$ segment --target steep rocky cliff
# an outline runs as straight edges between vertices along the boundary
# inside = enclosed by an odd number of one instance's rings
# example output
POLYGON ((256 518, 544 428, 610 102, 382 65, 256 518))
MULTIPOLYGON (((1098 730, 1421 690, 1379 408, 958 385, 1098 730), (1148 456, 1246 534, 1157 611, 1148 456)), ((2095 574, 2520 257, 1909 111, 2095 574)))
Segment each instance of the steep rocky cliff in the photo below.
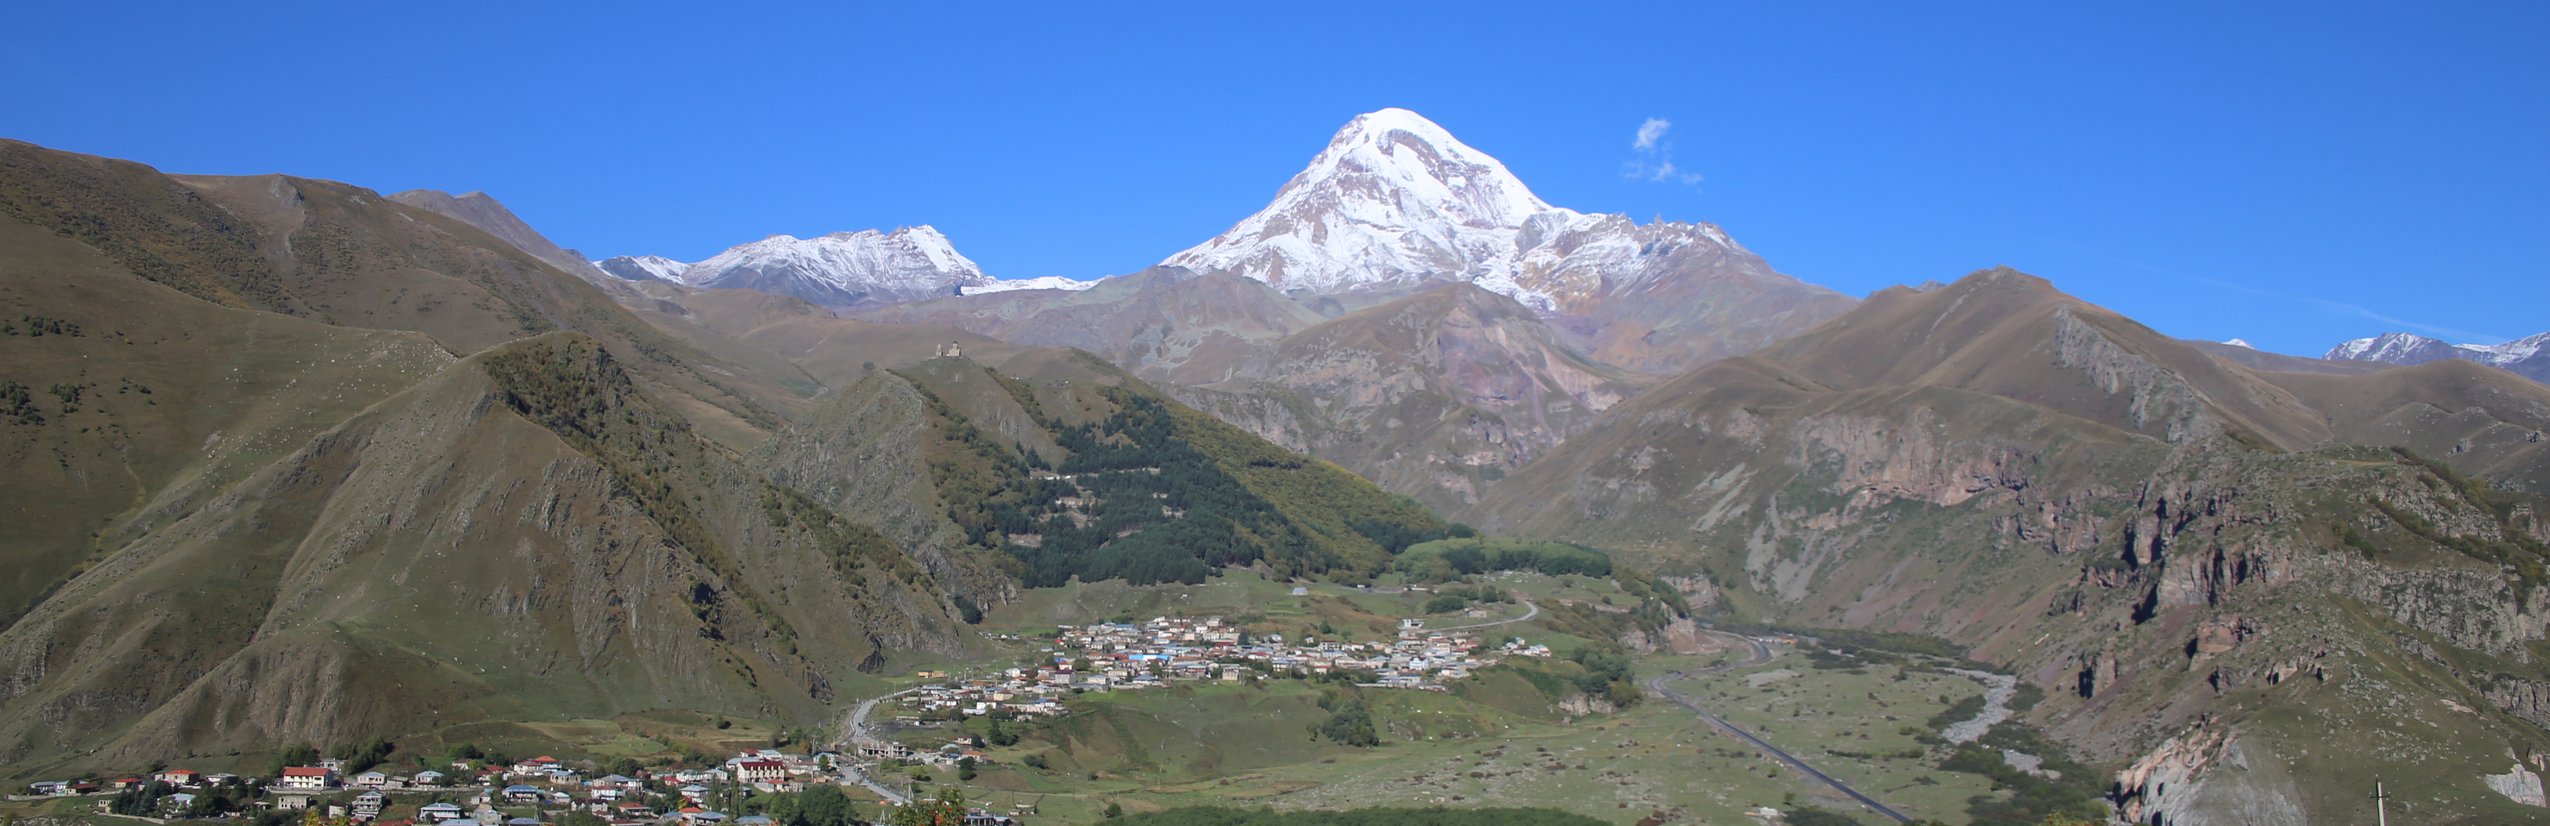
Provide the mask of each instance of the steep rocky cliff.
POLYGON ((1756 355, 1702 368, 1633 398, 1494 489, 1468 514, 1481 525, 1593 544, 1719 585, 1728 612, 1801 624, 1934 633, 1961 643, 2055 695, 2029 718, 2087 756, 2121 770, 2121 811, 2144 822, 2322 822, 2352 811, 2377 772, 2422 811, 2465 818, 2539 817, 2480 780, 2503 769, 2505 752, 2538 753, 2547 740, 2537 721, 2545 557, 2530 495, 2462 474, 2516 467, 2530 444, 2498 436, 2531 429, 2546 395, 2518 380, 2428 383, 2454 392, 2410 392, 2370 377, 2265 375, 2203 355, 2016 273, 1985 272, 1931 293, 1884 294, 1814 332, 1756 355), (2340 434, 2376 434, 2400 407, 2326 403, 2401 395, 2472 416, 2473 449, 2439 456, 2335 441, 2340 434), (2324 740, 2332 726, 2360 733, 2361 747, 2332 750, 2324 740))

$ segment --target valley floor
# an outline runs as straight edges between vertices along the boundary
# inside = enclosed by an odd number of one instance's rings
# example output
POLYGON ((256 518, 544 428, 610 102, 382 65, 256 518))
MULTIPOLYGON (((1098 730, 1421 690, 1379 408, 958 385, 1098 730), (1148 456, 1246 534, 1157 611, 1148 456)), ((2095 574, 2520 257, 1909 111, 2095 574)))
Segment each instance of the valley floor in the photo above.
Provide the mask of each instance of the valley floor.
MULTIPOLYGON (((1614 714, 1540 707, 1491 677, 1457 692, 1363 692, 1383 735, 1383 746, 1356 750, 1317 740, 1309 731, 1323 715, 1318 684, 1276 679, 1257 685, 1184 684, 1158 690, 1081 696, 1070 721, 1032 732, 1016 747, 987 749, 990 764, 965 788, 970 799, 1033 804, 1057 822, 1084 822, 1112 803, 1130 812, 1196 805, 1262 805, 1289 810, 1403 805, 1544 806, 1628 824, 1660 815, 1669 822, 1745 822, 1757 809, 1823 809, 1869 823, 1892 822, 1818 781, 1723 733, 1681 706, 1651 698, 1614 714), (1051 770, 1030 768, 1029 757, 1038 755, 1051 770)), ((1968 798, 1993 793, 1991 780, 1936 768, 1932 719, 1985 692, 1976 680, 1911 663, 1817 668, 1791 647, 1731 647, 1701 656, 1652 655, 1637 660, 1639 680, 1688 671, 1675 690, 1908 817, 1965 823, 1968 798)), ((1293 597, 1244 575, 1200 585, 1132 588, 1111 584, 1035 591, 988 624, 1052 623, 1175 610, 1307 623, 1413 615, 1423 595, 1319 586, 1307 597, 1293 597)), ((1600 600, 1608 582, 1508 574, 1504 584, 1539 601, 1600 600)), ((1525 618, 1497 629, 1570 650, 1585 643, 1525 618)), ((949 772, 924 770, 932 785, 946 785, 949 772)), ((947 732, 906 731, 918 742, 947 732)))

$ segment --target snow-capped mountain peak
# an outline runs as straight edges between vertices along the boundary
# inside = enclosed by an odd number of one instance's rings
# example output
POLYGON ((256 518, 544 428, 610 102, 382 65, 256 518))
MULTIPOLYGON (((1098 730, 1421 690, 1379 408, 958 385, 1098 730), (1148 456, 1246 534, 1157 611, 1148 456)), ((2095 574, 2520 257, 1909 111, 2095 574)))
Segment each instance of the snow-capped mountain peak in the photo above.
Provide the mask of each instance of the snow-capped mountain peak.
POLYGON ((1640 226, 1625 216, 1582 213, 1543 202, 1499 160, 1455 138, 1441 126, 1411 111, 1391 107, 1355 117, 1262 209, 1213 239, 1171 256, 1162 263, 1201 272, 1233 272, 1283 289, 1322 294, 1411 285, 1430 279, 1465 281, 1508 296, 1544 314, 1581 314, 1606 301, 1655 301, 1650 291, 1666 281, 1710 277, 1789 282, 1710 224, 1660 222, 1640 226))
POLYGON ((593 262, 594 266, 618 278, 633 281, 657 280, 680 283, 682 274, 691 264, 662 256, 652 255, 634 256, 621 256, 593 262))
POLYGON ((2355 360, 2410 364, 2430 361, 2449 356, 2444 353, 2451 346, 2441 340, 2409 333, 2386 333, 2379 336, 2350 340, 2339 345, 2323 357, 2329 360, 2355 360))
POLYGON ((697 286, 752 289, 790 295, 828 306, 897 301, 954 294, 956 287, 978 287, 993 281, 972 261, 956 251, 945 235, 931 226, 921 225, 881 232, 877 230, 837 232, 808 239, 782 234, 732 248, 684 270, 680 280, 697 286))
POLYGON ((2481 360, 2496 363, 2528 360, 2540 355, 2545 347, 2550 347, 2550 331, 2502 344, 2488 345, 2456 344, 2455 347, 2484 355, 2481 360))
POLYGON ((1410 111, 1393 108, 1360 115, 1341 128, 1312 162, 1279 190, 1271 204, 1219 236, 1173 256, 1164 263, 1200 271, 1235 271, 1282 288, 1327 293, 1434 278, 1466 280, 1547 309, 1549 292, 1516 282, 1527 234, 1537 244, 1591 217, 1551 206, 1536 196, 1498 160, 1456 139, 1442 127, 1410 111))
POLYGON ((2251 343, 2242 338, 2236 337, 2220 342, 2225 345, 2246 349, 2255 350, 2255 346, 2251 343))
POLYGON ((1277 203, 1317 197, 1317 190, 1375 185, 1394 197, 1402 209, 1434 214, 1408 216, 1440 218, 1473 227, 1518 228, 1531 217, 1555 209, 1537 197, 1498 160, 1463 143, 1434 122, 1406 109, 1387 108, 1356 117, 1337 133, 1327 147, 1277 195, 1277 203))

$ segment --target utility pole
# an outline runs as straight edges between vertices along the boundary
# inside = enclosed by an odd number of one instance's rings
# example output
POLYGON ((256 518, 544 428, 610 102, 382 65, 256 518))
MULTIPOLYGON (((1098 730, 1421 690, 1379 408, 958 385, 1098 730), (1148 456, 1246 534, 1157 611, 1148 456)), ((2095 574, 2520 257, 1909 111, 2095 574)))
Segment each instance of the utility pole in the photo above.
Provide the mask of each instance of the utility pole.
POLYGON ((2377 780, 2375 793, 2371 796, 2377 805, 2377 826, 2386 826, 2387 822, 2386 815, 2386 802, 2391 796, 2386 793, 2381 783, 2377 780))

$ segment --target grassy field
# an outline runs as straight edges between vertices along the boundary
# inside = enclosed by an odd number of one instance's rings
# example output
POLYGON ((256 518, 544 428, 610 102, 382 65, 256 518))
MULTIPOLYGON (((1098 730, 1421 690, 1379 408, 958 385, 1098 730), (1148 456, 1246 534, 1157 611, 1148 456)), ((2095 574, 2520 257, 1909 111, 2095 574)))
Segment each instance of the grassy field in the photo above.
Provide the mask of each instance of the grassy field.
MULTIPOLYGON (((1385 745, 1359 750, 1314 739, 1309 730, 1329 713, 1317 705, 1322 692, 1341 689, 1314 683, 1271 681, 1261 686, 1212 685, 1082 696, 1073 716, 1034 728, 1017 747, 990 750, 995 762, 965 787, 969 796, 1005 806, 1030 803, 1061 823, 1087 819, 1111 801, 1133 812, 1200 804, 1268 805, 1283 809, 1436 804, 1455 806, 1548 806, 1625 824, 1660 813, 1677 822, 1742 822, 1748 808, 1816 806, 1849 813, 1857 808, 1830 790, 1743 747, 1674 705, 1650 701, 1616 714, 1568 716, 1521 678, 1490 673, 1452 693, 1364 690, 1385 745), (1048 768, 1028 767, 1031 754, 1048 768)), ((1801 656, 1786 655, 1760 667, 1688 681, 1684 687, 1745 726, 1911 815, 1963 823, 1965 799, 1989 791, 1983 778, 1938 771, 1904 727, 1917 726, 1955 702, 1982 692, 1975 681, 1915 668, 1814 669, 1801 656)), ((1712 664, 1720 657, 1657 657, 1640 664, 1647 674, 1712 664)), ((1216 589, 1253 587, 1228 581, 1198 586, 1186 604, 1211 604, 1216 589)), ((954 782, 953 772, 924 770, 935 786, 954 782)), ((1539 635, 1529 622, 1517 633, 1539 635)))
MULTIPOLYGON (((1083 696, 1074 715, 1036 729, 1017 747, 992 750, 994 762, 967 786, 974 796, 1034 803, 1049 816, 1098 811, 1111 801, 1131 811, 1210 803, 1261 804, 1290 809, 1405 804, 1551 806, 1623 823, 1655 815, 1707 822, 1741 819, 1750 807, 1856 809, 1846 799, 1723 736, 1678 707, 1649 701, 1617 714, 1580 715, 1557 709, 1550 688, 1500 668, 1459 684, 1454 694, 1365 690, 1385 745, 1359 750, 1317 740, 1309 730, 1330 713, 1317 705, 1324 685, 1278 680, 1255 687, 1213 685, 1083 696), (1033 754, 1048 768, 1026 766, 1033 754)), ((1690 681, 1685 687, 1740 723, 1914 816, 1962 823, 1966 797, 1987 791, 1984 778, 1938 771, 1906 729, 1983 690, 1975 681, 1914 667, 1812 668, 1804 657, 1789 655, 1757 668, 1690 681)), ((1296 596, 1292 584, 1235 572, 1196 586, 1099 583, 1038 590, 987 617, 985 628, 1016 635, 1019 652, 1031 655, 1054 625, 1164 615, 1222 615, 1286 633, 1326 625, 1341 633, 1386 634, 1401 617, 1420 616, 1429 592, 1401 592, 1394 576, 1369 589, 1315 583, 1296 596)), ((1603 578, 1498 572, 1470 580, 1550 605, 1627 603, 1616 583, 1603 578)), ((1567 652, 1584 644, 1533 621, 1495 628, 1567 652)), ((1473 616, 1432 616, 1431 625, 1446 626, 1519 615, 1522 605, 1480 605, 1473 616)), ((1714 664, 1724 657, 1649 657, 1640 668, 1649 674, 1714 664)))

